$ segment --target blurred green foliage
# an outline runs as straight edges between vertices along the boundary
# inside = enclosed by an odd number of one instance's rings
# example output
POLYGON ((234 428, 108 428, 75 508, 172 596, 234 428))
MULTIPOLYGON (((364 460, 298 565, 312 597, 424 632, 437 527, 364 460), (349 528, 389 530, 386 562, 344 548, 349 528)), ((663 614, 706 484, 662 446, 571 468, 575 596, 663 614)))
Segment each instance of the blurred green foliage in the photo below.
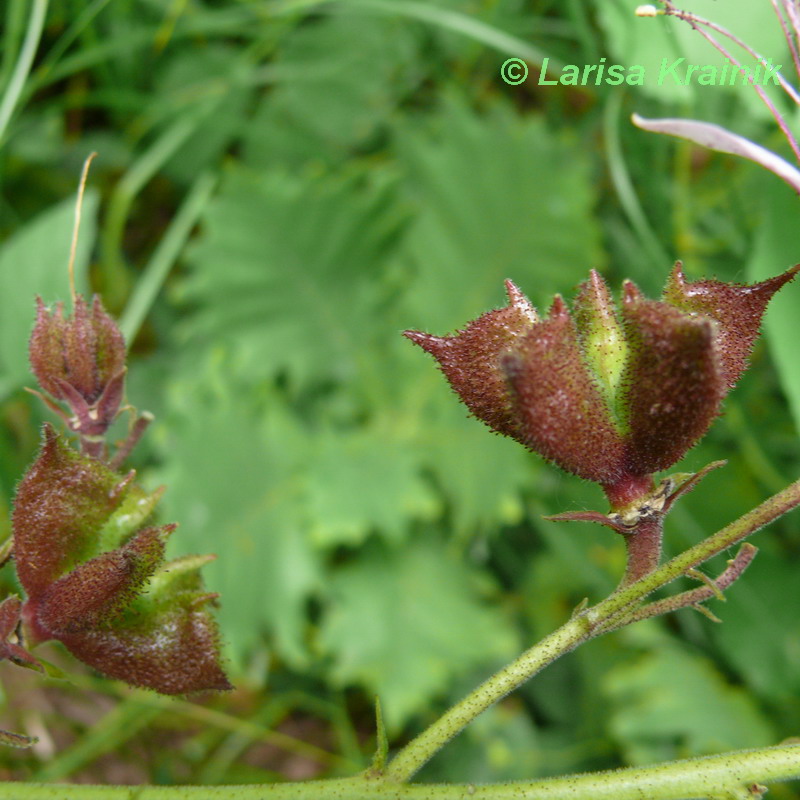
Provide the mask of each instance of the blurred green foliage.
MULTIPOLYGON (((556 63, 635 62, 634 51, 655 53, 666 35, 672 52, 702 46, 656 21, 635 20, 632 3, 487 0, 292 2, 288 0, 51 0, 35 57, 0 146, 0 501, 7 510, 46 413, 21 388, 32 383, 23 363, 35 295, 64 300, 72 200, 81 162, 95 148, 78 264, 133 338, 128 400, 158 417, 134 461, 146 484, 167 483, 161 517, 181 521, 173 552, 216 552, 206 580, 222 599, 220 616, 237 693, 200 704, 149 697, 84 676, 69 684, 40 681, 5 663, 5 725, 44 737, 38 751, 0 753, 0 777, 135 782, 244 782, 347 772, 368 763, 374 741, 373 697, 380 696, 393 745, 401 743, 489 672, 562 622, 585 595, 596 601, 613 589, 625 563, 620 543, 604 529, 544 522, 541 514, 604 506, 598 491, 556 471, 469 419, 430 360, 399 336, 404 327, 446 333, 503 301, 503 279, 511 278, 541 307, 558 291, 570 297, 591 266, 657 294, 674 257, 685 260, 687 275, 743 280, 774 275, 800 259, 796 199, 757 167, 639 131, 628 123, 629 112, 709 118, 777 147, 771 128, 742 92, 677 94, 619 86, 508 86, 498 74, 504 58, 548 56, 556 63)), ((755 538, 763 552, 721 608, 722 627, 688 611, 592 642, 555 665, 479 721, 426 768, 425 779, 501 780, 636 763, 770 743, 800 732, 800 605, 797 588, 800 548, 797 520, 791 517, 755 538)), ((780 296, 767 316, 767 339, 710 436, 680 467, 691 471, 718 457, 730 462, 678 506, 668 528, 671 552, 712 532, 797 477, 800 370, 795 353, 799 283, 780 296)), ((8 0, 3 8, 0 90, 9 92, 35 2, 8 0)), ((69 664, 54 648, 46 656, 69 664)))

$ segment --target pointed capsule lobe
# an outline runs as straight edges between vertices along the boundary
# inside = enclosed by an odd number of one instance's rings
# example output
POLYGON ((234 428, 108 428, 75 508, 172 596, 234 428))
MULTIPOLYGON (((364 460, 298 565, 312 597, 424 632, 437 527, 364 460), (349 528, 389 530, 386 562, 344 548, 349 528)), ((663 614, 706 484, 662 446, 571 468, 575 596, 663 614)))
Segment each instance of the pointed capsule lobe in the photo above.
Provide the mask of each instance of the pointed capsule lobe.
POLYGON ((47 425, 40 454, 19 485, 15 501, 13 529, 19 579, 28 594, 20 614, 31 641, 59 640, 78 658, 104 674, 167 694, 230 688, 221 666, 217 628, 198 572, 207 557, 187 557, 177 562, 174 576, 170 576, 170 564, 164 564, 164 540, 177 527, 173 525, 137 529, 151 512, 158 495, 146 495, 133 481, 133 474, 121 478, 98 460, 76 452, 47 425))
POLYGON ((35 621, 40 639, 57 638, 64 633, 86 630, 112 622, 119 612, 132 602, 164 557, 164 541, 175 525, 143 529, 119 549, 103 553, 77 566, 69 573, 52 584, 35 603, 35 621))
POLYGON ((547 319, 535 325, 511 352, 502 357, 501 365, 511 387, 514 400, 514 411, 521 423, 522 433, 520 441, 561 467, 584 478, 602 483, 614 481, 618 476, 623 454, 623 443, 613 424, 607 403, 587 365, 579 341, 577 329, 562 299, 556 295, 547 319))
POLYGON ((520 425, 514 413, 505 378, 500 368, 500 357, 515 346, 537 321, 536 311, 527 299, 511 281, 506 281, 506 287, 510 303, 506 307, 485 313, 455 335, 440 337, 416 331, 407 331, 403 334, 434 357, 453 388, 474 415, 498 432, 518 439, 521 434, 520 425))
POLYGON ((84 437, 102 437, 119 413, 124 393, 126 349, 123 337, 116 323, 106 312, 96 295, 90 308, 82 296, 76 295, 73 314, 65 319, 63 306, 60 302, 51 312, 38 297, 36 320, 29 344, 29 354, 31 367, 41 387, 53 398, 68 405, 72 414, 66 415, 54 400, 45 395, 42 400, 62 417, 70 429, 84 437))
POLYGON ((575 321, 586 360, 597 380, 598 385, 603 393, 615 418, 618 416, 617 401, 618 389, 627 356, 627 344, 621 322, 606 283, 596 270, 591 270, 590 279, 581 284, 573 306, 575 321))
POLYGON ((615 308, 605 282, 594 270, 581 286, 574 305, 574 322, 561 296, 556 296, 546 319, 538 322, 525 298, 513 284, 508 284, 510 306, 484 315, 454 337, 437 337, 415 332, 405 334, 435 356, 454 389, 477 417, 568 471, 601 484, 614 508, 627 507, 653 491, 653 474, 674 464, 703 436, 718 413, 723 398, 744 369, 766 305, 777 291, 800 270, 800 265, 775 278, 749 286, 708 280, 687 284, 678 263, 660 302, 647 300, 630 280, 623 283, 621 312, 615 308))
POLYGON ((800 263, 780 275, 756 284, 726 283, 710 279, 691 282, 686 281, 681 262, 677 261, 664 289, 663 300, 682 310, 704 315, 716 321, 718 326, 717 337, 724 378, 729 389, 733 387, 747 367, 747 362, 758 334, 762 317, 771 298, 800 271, 800 263))
POLYGON ((63 304, 58 302, 53 312, 45 306, 41 299, 37 297, 37 315, 29 346, 29 352, 32 369, 43 389, 57 399, 66 400, 63 384, 67 385, 80 395, 88 406, 96 402, 109 382, 122 371, 125 365, 126 351, 124 339, 117 325, 104 309, 99 297, 95 296, 90 309, 82 296, 76 295, 73 314, 65 319, 63 304))
POLYGON ((212 617, 206 608, 196 608, 193 599, 185 598, 157 616, 138 618, 128 615, 119 623, 111 627, 97 628, 72 634, 68 633, 58 637, 74 656, 106 675, 122 680, 131 685, 152 689, 163 694, 178 695, 211 690, 228 690, 232 688, 221 666, 219 635, 212 617))
POLYGON ((717 338, 717 324, 711 319, 687 314, 665 303, 645 299, 638 292, 630 291, 625 294, 622 313, 629 353, 622 379, 624 412, 628 429, 626 437, 626 472, 638 475, 647 475, 667 468, 681 458, 707 430, 716 417, 726 391, 717 338))
MULTIPOLYGON (((133 490, 129 487, 127 491, 114 495, 113 490, 120 479, 100 462, 78 454, 58 435, 52 426, 46 423, 39 455, 18 486, 12 520, 14 533, 16 566, 20 582, 30 596, 38 595, 77 564, 99 554, 98 534, 133 490)), ((145 494, 138 490, 140 498, 145 494)))

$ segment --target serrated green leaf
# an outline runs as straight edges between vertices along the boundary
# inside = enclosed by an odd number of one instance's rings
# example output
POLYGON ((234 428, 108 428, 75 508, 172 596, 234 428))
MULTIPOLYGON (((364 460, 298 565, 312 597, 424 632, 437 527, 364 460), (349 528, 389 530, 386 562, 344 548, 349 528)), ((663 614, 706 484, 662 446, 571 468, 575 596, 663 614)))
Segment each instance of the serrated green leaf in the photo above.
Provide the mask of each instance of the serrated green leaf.
POLYGON ((492 533, 500 526, 520 523, 524 513, 520 492, 531 485, 537 470, 535 458, 516 442, 496 435, 480 422, 471 417, 448 389, 438 371, 429 363, 428 367, 439 383, 436 395, 422 413, 412 446, 419 452, 418 457, 426 469, 434 474, 448 501, 452 530, 460 536, 473 536, 477 532, 492 533))
POLYGON ((554 292, 570 290, 586 275, 589 267, 602 263, 597 225, 593 217, 594 194, 590 183, 589 162, 576 139, 550 132, 541 118, 520 117, 505 104, 495 104, 482 118, 454 100, 430 121, 430 131, 406 130, 400 155, 410 173, 409 190, 420 210, 403 248, 417 275, 410 293, 407 326, 442 334, 462 326, 491 307, 505 303, 503 281, 510 278, 536 303, 550 302, 554 292))
POLYGON ((265 96, 247 132, 244 152, 246 162, 258 166, 274 165, 277 159, 318 161, 328 155, 346 158, 349 150, 375 133, 376 128, 386 124, 387 116, 419 78, 415 29, 393 18, 352 13, 337 13, 298 26, 282 38, 272 69, 278 81, 274 91, 265 96))
POLYGON ((255 68, 241 48, 213 42, 204 47, 175 51, 169 61, 157 75, 160 84, 154 89, 154 101, 151 113, 163 116, 165 121, 173 122, 178 115, 201 113, 205 118, 199 130, 188 137, 177 152, 165 165, 165 173, 178 182, 189 183, 204 169, 215 162, 228 147, 239 138, 247 122, 248 107, 252 99, 255 68))
MULTIPOLYGON (((29 371, 27 345, 35 318, 34 297, 39 294, 46 303, 69 299, 68 266, 74 216, 75 198, 70 197, 35 217, 0 246, 0 397, 32 379, 29 371)), ((75 263, 76 282, 80 292, 84 286, 86 269, 95 238, 98 197, 96 192, 90 189, 84 195, 81 228, 75 263)))
POLYGON ((741 748, 765 746, 775 742, 775 731, 746 691, 729 684, 710 660, 674 646, 661 644, 656 650, 615 668, 604 678, 604 688, 613 707, 609 721, 610 732, 622 745, 627 763, 638 764, 679 757, 696 756, 741 748))
POLYGON ((471 571, 439 542, 418 540, 391 552, 376 544, 366 549, 358 560, 339 569, 329 581, 332 603, 320 630, 320 646, 334 658, 332 676, 339 684, 359 683, 380 695, 389 732, 396 731, 411 715, 424 709, 432 696, 446 688, 453 677, 469 669, 511 656, 516 650, 516 637, 507 618, 497 609, 486 604, 476 592, 471 571))
POLYGON ((207 586, 221 595, 220 629, 234 659, 238 661, 257 643, 264 625, 272 633, 271 643, 293 665, 306 663, 305 632, 305 604, 320 579, 318 558, 311 545, 302 517, 302 481, 298 480, 297 466, 306 457, 304 440, 292 415, 275 402, 264 414, 256 398, 246 392, 241 380, 221 369, 227 356, 220 349, 207 363, 186 365, 175 377, 163 426, 156 429, 169 453, 170 469, 159 476, 170 486, 162 503, 181 524, 179 541, 173 541, 176 554, 213 552, 220 556, 204 569, 207 586))
POLYGON ((315 542, 326 547, 338 544, 356 545, 362 543, 373 530, 395 541, 404 538, 411 520, 430 520, 439 515, 441 504, 430 486, 422 481, 416 452, 405 443, 396 439, 389 427, 373 426, 347 434, 327 430, 316 437, 315 454, 308 471, 308 509, 312 536, 315 542))
POLYGON ((374 188, 356 179, 303 181, 278 172, 251 173, 236 170, 229 175, 219 196, 210 204, 205 221, 205 236, 193 252, 193 273, 187 285, 187 295, 201 306, 191 323, 191 332, 212 341, 232 341, 235 353, 247 356, 247 368, 253 378, 285 371, 301 383, 330 377, 345 378, 354 375, 366 340, 371 337, 378 308, 375 284, 382 258, 397 236, 401 219, 396 210, 390 187, 374 188))

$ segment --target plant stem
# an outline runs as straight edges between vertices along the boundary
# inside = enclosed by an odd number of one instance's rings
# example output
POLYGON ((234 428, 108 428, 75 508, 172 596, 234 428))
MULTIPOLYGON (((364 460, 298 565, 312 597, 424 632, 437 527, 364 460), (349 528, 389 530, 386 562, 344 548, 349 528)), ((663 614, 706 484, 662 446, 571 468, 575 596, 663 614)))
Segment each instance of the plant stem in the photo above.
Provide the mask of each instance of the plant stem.
POLYGON ((799 480, 713 535, 634 582, 624 585, 594 607, 589 608, 522 654, 519 658, 487 680, 402 749, 389 764, 385 773, 386 777, 396 781, 407 781, 443 746, 479 714, 548 665, 583 642, 603 632, 602 626, 613 618, 615 628, 628 623, 624 611, 629 610, 633 615, 641 599, 749 535, 800 504, 800 482, 799 480))
POLYGON ((594 624, 606 620, 615 613, 633 605, 640 599, 681 576, 688 571, 737 543, 789 511, 800 505, 800 480, 793 483, 729 525, 671 560, 634 583, 619 589, 596 606, 584 612, 594 624))
POLYGON ((359 776, 351 778, 270 785, 129 787, 75 786, 13 783, 15 800, 359 800, 539 800, 642 800, 680 800, 688 797, 732 800, 754 797, 748 788, 763 782, 785 781, 800 776, 800 744, 794 743, 649 766, 532 781, 483 785, 461 784, 437 785, 400 785, 381 780, 372 780, 359 776))
POLYGON ((394 757, 387 767, 384 774, 387 779, 399 782, 406 781, 424 765, 432 756, 482 712, 548 665, 592 636, 592 626, 581 614, 550 634, 490 678, 449 710, 405 747, 394 757))
POLYGON ((663 514, 656 512, 650 516, 643 518, 630 533, 623 533, 627 551, 627 568, 620 586, 627 586, 655 570, 658 566, 661 558, 663 529, 663 514))
MULTIPOLYGON (((73 796, 82 800, 279 800, 401 800, 563 800, 591 797, 595 800, 639 800, 644 796, 657 800, 704 797, 716 800, 751 797, 748 787, 762 781, 785 780, 800 776, 800 743, 641 768, 528 782, 485 786, 447 785, 441 786, 404 784, 438 751, 478 715, 553 661, 604 630, 603 625, 611 620, 616 628, 635 618, 639 601, 655 590, 677 578, 800 504, 799 480, 726 527, 635 582, 621 588, 592 608, 586 609, 491 677, 399 752, 380 777, 370 779, 363 776, 335 780, 261 786, 209 787, 77 787, 73 796)), ((15 800, 69 800, 64 785, 15 784, 15 800)))
POLYGON ((729 561, 727 569, 716 579, 703 586, 644 605, 633 611, 622 611, 617 620, 613 618, 605 622, 597 633, 606 633, 636 622, 688 607, 695 607, 721 592, 738 579, 751 562, 759 549, 745 542, 735 558, 729 561))

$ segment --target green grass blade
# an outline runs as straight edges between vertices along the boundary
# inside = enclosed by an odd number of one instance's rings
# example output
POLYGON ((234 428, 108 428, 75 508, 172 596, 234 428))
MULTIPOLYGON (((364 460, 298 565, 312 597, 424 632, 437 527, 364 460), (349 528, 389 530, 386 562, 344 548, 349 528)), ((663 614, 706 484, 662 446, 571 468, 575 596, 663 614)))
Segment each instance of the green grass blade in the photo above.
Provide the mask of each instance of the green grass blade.
POLYGON ((120 320, 120 327, 127 342, 133 342, 142 323, 146 316, 172 267, 177 259, 200 215, 204 211, 216 184, 216 176, 209 173, 204 173, 198 176, 162 239, 150 259, 136 287, 120 320))
POLYGON ((15 109, 31 67, 41 37, 47 10, 48 0, 33 0, 32 8, 24 41, 8 85, 5 90, 0 106, 0 145, 4 138, 6 129, 15 109))

